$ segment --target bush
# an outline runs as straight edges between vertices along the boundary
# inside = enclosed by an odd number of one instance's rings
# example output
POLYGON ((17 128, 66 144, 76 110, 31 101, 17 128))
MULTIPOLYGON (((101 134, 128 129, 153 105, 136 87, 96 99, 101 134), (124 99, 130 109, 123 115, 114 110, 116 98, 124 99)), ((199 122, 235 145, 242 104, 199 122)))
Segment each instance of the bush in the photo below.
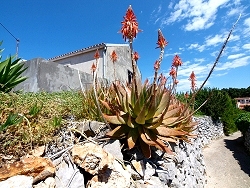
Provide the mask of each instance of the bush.
POLYGON ((237 127, 241 132, 243 135, 243 137, 250 126, 250 113, 248 112, 240 114, 238 118, 236 119, 235 123, 237 127))
POLYGON ((215 88, 213 89, 208 88, 204 88, 197 94, 196 98, 196 102, 195 104, 197 109, 208 97, 209 99, 205 105, 201 107, 198 113, 201 114, 208 115, 206 116, 211 116, 213 120, 218 120, 219 118, 222 122, 224 126, 224 132, 227 136, 228 135, 238 130, 234 122, 236 117, 238 116, 238 112, 232 100, 226 92, 215 88))

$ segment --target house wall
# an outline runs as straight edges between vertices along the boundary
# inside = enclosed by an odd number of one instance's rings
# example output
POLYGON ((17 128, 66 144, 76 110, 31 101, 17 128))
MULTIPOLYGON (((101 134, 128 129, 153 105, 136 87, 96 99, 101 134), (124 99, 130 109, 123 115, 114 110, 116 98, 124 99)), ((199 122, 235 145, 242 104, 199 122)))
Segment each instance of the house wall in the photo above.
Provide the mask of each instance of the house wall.
MULTIPOLYGON (((94 51, 90 51, 80 54, 76 55, 61 59, 57 60, 53 60, 53 62, 76 69, 89 74, 92 74, 91 68, 92 64, 96 62, 95 58, 94 60, 94 55, 96 52, 96 50, 92 50, 94 51)), ((103 78, 103 55, 104 47, 103 49, 99 49, 100 59, 99 57, 98 64, 98 77, 103 78)))
POLYGON ((78 70, 67 67, 41 58, 37 58, 24 62, 24 67, 28 67, 26 71, 21 75, 29 77, 28 79, 17 86, 14 90, 22 90, 25 92, 36 92, 43 91, 52 92, 70 90, 81 90, 81 83, 84 90, 85 89, 90 88, 92 85, 93 76, 90 74, 78 71, 78 70))
MULTIPOLYGON (((99 48, 99 52, 100 56, 98 63, 97 75, 99 78, 103 78, 108 80, 109 81, 119 80, 125 82, 129 81, 128 80, 128 71, 132 72, 131 60, 130 53, 130 49, 128 45, 120 45, 120 46, 116 44, 108 44, 107 46, 99 48), (114 49, 116 53, 118 57, 118 58, 117 62, 113 63, 110 57, 114 49)), ((92 64, 96 62, 95 58, 94 60, 94 55, 97 49, 93 49, 86 52, 80 53, 82 54, 77 54, 59 59, 55 59, 51 61, 70 67, 87 73, 92 74, 91 69, 92 64)), ((137 71, 138 79, 142 78, 140 73, 138 68, 137 71)))

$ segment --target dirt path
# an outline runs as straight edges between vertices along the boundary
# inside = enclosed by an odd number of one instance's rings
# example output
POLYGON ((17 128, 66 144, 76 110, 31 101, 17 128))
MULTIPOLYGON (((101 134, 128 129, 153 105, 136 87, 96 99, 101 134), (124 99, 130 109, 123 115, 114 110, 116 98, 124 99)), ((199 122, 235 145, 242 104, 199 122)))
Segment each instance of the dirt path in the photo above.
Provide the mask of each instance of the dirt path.
POLYGON ((221 138, 222 139, 215 140, 210 144, 203 150, 204 158, 207 169, 207 184, 205 188, 250 188, 250 155, 247 155, 242 145, 242 140, 240 131, 233 134, 233 135, 221 138))

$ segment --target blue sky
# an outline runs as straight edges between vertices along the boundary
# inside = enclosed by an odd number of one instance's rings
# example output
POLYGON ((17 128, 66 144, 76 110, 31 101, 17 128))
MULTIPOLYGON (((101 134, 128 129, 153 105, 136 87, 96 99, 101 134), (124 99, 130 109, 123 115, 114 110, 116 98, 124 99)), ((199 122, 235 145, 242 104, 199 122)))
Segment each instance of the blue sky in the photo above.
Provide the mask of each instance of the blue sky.
MULTIPOLYGON (((101 1, 73 0, 72 1, 46 0, 41 1, 35 0, 28 0, 24 1, 16 0, 9 0, 1 4, 1 14, 0 21, 16 38, 20 39, 19 50, 19 57, 27 60, 39 57, 47 59, 59 55, 93 45, 101 43, 125 43, 119 31, 121 27, 121 22, 129 5, 131 5, 136 15, 141 30, 134 42, 134 48, 139 54, 141 58, 138 63, 143 79, 148 78, 152 78, 153 72, 153 65, 159 54, 159 49, 155 49, 157 38, 157 29, 161 29, 166 39, 169 43, 166 48, 163 61, 161 67, 161 72, 168 75, 173 57, 176 53, 181 57, 183 64, 178 73, 179 87, 178 91, 184 91, 189 90, 190 86, 188 79, 191 72, 194 71, 197 77, 198 85, 204 80, 222 45, 232 26, 240 14, 242 15, 235 29, 219 63, 208 82, 206 87, 227 88, 245 88, 250 86, 250 8, 249 0, 187 0, 151 1, 147 0, 141 1, 135 1, 127 0, 118 2, 114 0, 101 1)), ((2 55, 2 60, 7 57, 16 53, 16 41, 0 24, 0 40, 4 40, 1 48, 5 49, 2 55)))

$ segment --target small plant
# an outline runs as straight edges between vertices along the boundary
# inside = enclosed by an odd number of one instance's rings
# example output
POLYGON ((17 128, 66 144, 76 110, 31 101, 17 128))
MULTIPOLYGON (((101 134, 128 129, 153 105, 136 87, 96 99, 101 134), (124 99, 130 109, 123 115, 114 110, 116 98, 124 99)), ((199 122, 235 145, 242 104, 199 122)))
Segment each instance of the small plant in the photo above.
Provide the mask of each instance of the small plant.
MULTIPOLYGON (((13 57, 10 57, 5 60, 1 62, 0 63, 0 91, 5 92, 5 93, 9 92, 16 86, 27 79, 27 77, 24 77, 20 75, 28 68, 23 68, 24 64, 21 63, 19 58, 13 61, 13 57)), ((1 41, 0 46, 2 43, 1 41)))
POLYGON ((0 126, 0 132, 4 130, 8 127, 12 125, 15 125, 21 123, 23 119, 23 117, 19 117, 19 116, 18 114, 10 113, 5 123, 1 125, 0 126))
POLYGON ((30 115, 34 117, 36 117, 42 109, 43 105, 42 103, 40 106, 37 104, 37 102, 30 108, 29 112, 29 116, 30 115))
POLYGON ((57 117, 56 115, 50 122, 53 127, 59 127, 61 125, 62 121, 62 116, 57 117))

